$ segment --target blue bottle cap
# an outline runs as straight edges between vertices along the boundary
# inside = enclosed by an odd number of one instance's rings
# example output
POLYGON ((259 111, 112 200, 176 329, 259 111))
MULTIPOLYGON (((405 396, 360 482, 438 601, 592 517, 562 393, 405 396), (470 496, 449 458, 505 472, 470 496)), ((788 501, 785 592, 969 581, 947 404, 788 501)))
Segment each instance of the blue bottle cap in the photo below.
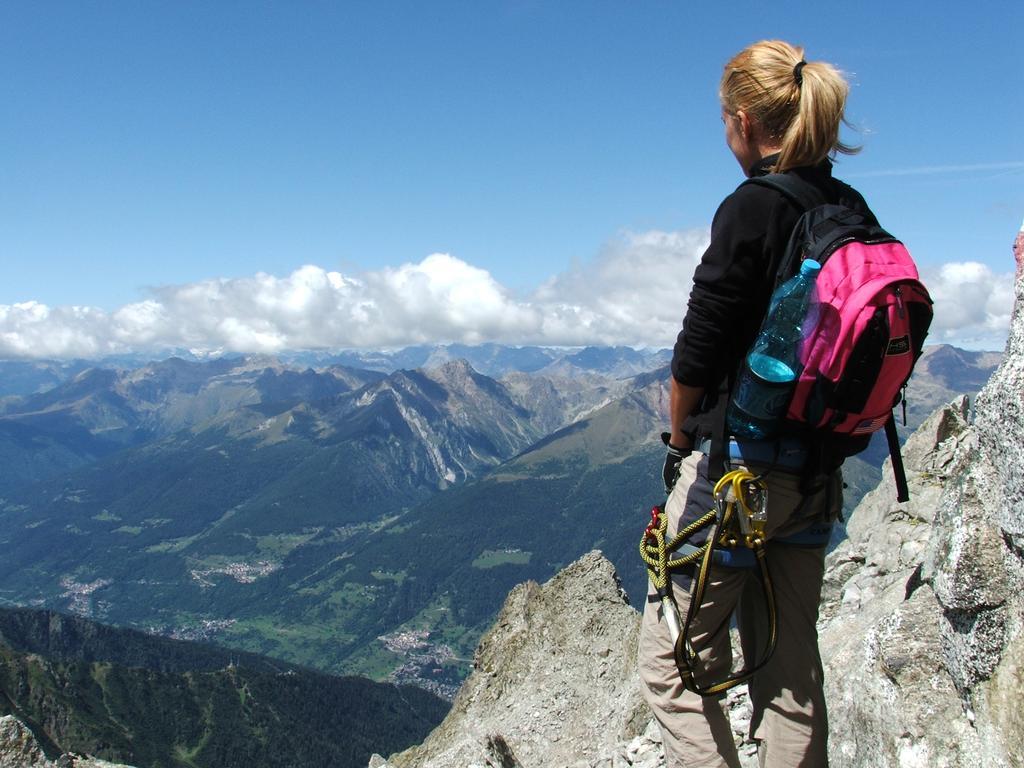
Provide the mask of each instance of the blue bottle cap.
POLYGON ((821 264, 816 260, 808 258, 803 260, 801 264, 800 271, 801 275, 810 275, 817 274, 821 269, 821 264))

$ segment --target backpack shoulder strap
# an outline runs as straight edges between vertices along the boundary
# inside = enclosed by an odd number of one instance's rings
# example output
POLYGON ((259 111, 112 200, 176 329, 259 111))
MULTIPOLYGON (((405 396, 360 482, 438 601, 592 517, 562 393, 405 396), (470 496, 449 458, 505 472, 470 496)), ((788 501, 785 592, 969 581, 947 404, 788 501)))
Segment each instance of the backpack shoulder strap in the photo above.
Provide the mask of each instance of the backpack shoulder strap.
POLYGON ((778 192, 793 203, 803 214, 797 222, 776 272, 774 285, 776 289, 798 270, 797 251, 794 247, 794 239, 798 238, 801 230, 801 225, 807 212, 825 205, 829 202, 826 193, 793 173, 773 173, 765 175, 748 178, 740 186, 747 184, 769 188, 778 192))
POLYGON ((826 204, 828 200, 823 192, 813 185, 794 174, 784 173, 774 173, 749 178, 742 183, 771 188, 781 193, 804 211, 826 204))

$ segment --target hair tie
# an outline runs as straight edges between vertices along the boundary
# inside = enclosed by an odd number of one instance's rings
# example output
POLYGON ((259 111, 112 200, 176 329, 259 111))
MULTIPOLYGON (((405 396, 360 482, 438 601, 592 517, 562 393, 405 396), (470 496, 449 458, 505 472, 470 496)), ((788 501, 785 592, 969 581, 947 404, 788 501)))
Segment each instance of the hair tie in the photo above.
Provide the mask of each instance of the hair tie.
POLYGON ((793 76, 797 86, 802 87, 803 80, 802 71, 803 67, 808 63, 804 60, 802 60, 796 64, 793 70, 793 76))

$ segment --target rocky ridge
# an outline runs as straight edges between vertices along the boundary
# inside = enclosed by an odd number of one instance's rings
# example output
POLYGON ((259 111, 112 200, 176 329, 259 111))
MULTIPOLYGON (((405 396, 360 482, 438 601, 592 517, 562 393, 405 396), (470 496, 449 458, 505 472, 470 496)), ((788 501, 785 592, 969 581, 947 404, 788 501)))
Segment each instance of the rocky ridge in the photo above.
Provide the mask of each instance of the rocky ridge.
POLYGON ((597 552, 589 553, 542 586, 530 581, 513 589, 495 623, 480 643, 474 661, 474 671, 461 689, 446 720, 422 744, 386 760, 376 756, 370 766, 415 767, 580 765, 610 764, 620 745, 642 735, 650 718, 640 694, 635 667, 639 620, 619 585, 612 565, 597 552))

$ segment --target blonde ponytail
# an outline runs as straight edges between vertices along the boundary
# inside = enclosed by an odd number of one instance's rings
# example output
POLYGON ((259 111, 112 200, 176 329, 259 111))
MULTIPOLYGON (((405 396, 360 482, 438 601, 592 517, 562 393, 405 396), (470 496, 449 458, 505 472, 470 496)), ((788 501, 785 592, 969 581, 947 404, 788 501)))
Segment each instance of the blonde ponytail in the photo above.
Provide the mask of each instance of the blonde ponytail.
POLYGON ((723 73, 719 94, 723 108, 731 114, 741 109, 759 122, 768 139, 780 146, 780 155, 774 170, 780 172, 799 166, 814 165, 837 153, 854 154, 860 149, 839 141, 839 128, 844 119, 845 104, 849 88, 841 73, 827 62, 804 60, 803 49, 781 41, 762 41, 749 46, 731 59, 723 73))

